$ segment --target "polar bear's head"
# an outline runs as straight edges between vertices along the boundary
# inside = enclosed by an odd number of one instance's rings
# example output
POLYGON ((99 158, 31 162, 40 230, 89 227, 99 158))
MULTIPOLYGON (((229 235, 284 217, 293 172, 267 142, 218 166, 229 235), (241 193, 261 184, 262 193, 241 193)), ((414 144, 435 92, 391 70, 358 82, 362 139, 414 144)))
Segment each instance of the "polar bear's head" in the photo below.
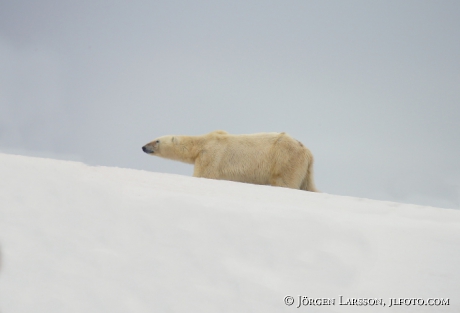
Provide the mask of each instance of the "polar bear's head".
POLYGON ((181 136, 169 135, 167 136, 162 136, 143 146, 142 149, 146 154, 157 156, 164 158, 169 159, 180 161, 187 163, 193 164, 196 157, 196 150, 194 146, 197 142, 190 136, 181 136))
POLYGON ((142 149, 145 153, 162 157, 168 158, 172 158, 172 154, 173 155, 177 153, 175 152, 180 140, 179 140, 178 136, 162 136, 143 146, 142 149))
POLYGON ((161 148, 169 145, 170 146, 175 143, 174 142, 174 137, 172 136, 163 136, 152 141, 142 147, 142 151, 143 151, 148 154, 155 154, 159 156, 161 155, 161 148))

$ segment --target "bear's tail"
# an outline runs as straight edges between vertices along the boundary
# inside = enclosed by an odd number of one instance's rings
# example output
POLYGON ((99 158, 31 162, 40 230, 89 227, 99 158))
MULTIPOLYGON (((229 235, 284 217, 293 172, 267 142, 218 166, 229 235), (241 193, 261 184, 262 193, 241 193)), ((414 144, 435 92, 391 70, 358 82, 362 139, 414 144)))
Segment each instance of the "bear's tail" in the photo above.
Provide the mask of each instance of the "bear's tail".
POLYGON ((314 192, 320 192, 320 191, 316 189, 314 181, 313 169, 313 165, 314 161, 313 156, 310 152, 309 154, 307 172, 305 177, 303 181, 301 189, 304 190, 314 192))

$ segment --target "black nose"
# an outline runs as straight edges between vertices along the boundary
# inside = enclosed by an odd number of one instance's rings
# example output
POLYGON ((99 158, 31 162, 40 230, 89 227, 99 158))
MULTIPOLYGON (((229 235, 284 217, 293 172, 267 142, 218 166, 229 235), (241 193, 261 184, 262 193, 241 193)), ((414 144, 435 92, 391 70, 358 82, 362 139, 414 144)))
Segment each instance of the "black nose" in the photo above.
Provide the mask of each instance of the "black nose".
POLYGON ((155 153, 154 152, 151 148, 146 145, 147 146, 143 146, 142 149, 145 153, 151 154, 155 153))

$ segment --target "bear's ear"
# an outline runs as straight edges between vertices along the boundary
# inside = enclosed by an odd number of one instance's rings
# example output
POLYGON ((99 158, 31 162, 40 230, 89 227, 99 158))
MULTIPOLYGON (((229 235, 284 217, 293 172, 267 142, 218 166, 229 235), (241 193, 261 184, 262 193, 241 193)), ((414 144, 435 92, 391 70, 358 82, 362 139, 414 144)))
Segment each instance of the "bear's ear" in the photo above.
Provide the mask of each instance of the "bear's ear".
POLYGON ((172 137, 171 140, 174 144, 175 142, 175 137, 172 137))

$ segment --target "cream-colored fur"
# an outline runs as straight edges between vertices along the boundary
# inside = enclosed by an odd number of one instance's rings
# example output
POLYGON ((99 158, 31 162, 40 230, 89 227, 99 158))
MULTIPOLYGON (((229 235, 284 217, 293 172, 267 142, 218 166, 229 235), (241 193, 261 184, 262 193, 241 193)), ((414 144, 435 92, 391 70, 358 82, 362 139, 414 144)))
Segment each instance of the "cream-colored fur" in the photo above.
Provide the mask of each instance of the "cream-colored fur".
POLYGON ((313 178, 313 155, 303 144, 284 133, 263 133, 240 135, 232 135, 220 130, 198 136, 176 136, 170 135, 157 138, 143 147, 144 152, 161 157, 187 163, 194 164, 194 176, 256 184, 278 186, 317 192, 313 178))

